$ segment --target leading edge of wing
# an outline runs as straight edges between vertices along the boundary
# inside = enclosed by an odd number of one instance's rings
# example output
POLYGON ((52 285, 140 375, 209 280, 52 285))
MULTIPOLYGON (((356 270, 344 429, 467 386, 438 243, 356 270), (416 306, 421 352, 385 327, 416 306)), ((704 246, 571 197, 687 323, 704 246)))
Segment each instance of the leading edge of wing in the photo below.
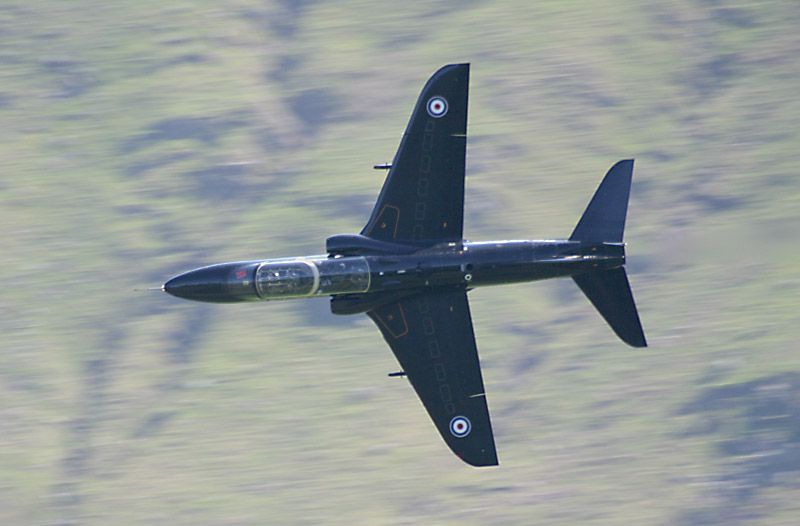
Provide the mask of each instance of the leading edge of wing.
POLYGON ((367 313, 376 324, 392 350, 444 441, 459 458, 472 466, 493 466, 498 462, 469 308, 466 291, 445 291, 397 300, 374 309, 367 313))
POLYGON ((375 239, 423 244, 431 244, 447 241, 458 241, 462 240, 466 136, 469 78, 469 64, 453 64, 441 68, 430 78, 421 91, 373 211, 361 234, 375 239))

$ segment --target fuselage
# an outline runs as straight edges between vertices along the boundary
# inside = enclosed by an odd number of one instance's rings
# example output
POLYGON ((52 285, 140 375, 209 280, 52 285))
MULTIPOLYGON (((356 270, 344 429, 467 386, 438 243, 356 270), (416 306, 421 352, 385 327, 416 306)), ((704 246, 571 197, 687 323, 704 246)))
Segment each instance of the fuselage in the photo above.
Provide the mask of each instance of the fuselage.
POLYGON ((609 269, 622 266, 625 260, 623 243, 587 243, 563 240, 461 242, 444 243, 410 253, 351 255, 334 254, 225 263, 196 269, 172 278, 164 286, 165 291, 175 296, 196 301, 223 303, 328 296, 341 300, 333 310, 337 314, 353 314, 371 309, 371 297, 384 298, 388 295, 406 296, 440 288, 456 288, 469 289, 482 286, 516 283, 576 275, 598 269, 609 269))

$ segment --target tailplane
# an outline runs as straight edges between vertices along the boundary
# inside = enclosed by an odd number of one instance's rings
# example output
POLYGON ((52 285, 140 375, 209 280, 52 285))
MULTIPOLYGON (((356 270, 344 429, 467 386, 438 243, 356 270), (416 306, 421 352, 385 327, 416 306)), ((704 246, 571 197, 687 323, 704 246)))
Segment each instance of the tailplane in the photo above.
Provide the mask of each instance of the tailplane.
POLYGON ((622 243, 633 168, 633 159, 619 161, 608 172, 598 188, 570 237, 572 241, 622 243))
MULTIPOLYGON (((621 160, 608 171, 570 237, 570 241, 577 241, 590 244, 622 244, 632 176, 633 160, 621 160)), ((622 266, 612 269, 597 270, 573 276, 574 281, 618 336, 625 342, 634 347, 643 347, 647 345, 625 270, 622 266)))
POLYGON ((630 287, 624 267, 619 267, 614 269, 598 271, 572 276, 575 282, 617 335, 626 343, 634 347, 646 347, 647 345, 630 287))

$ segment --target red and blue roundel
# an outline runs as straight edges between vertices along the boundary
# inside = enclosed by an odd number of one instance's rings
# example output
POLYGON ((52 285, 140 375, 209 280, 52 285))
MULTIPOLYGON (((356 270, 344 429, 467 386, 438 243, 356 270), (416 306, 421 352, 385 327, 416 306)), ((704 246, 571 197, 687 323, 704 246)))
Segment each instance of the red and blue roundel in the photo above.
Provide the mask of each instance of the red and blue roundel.
POLYGON ((436 96, 428 100, 427 106, 427 111, 429 115, 435 118, 439 118, 443 116, 447 113, 448 107, 447 101, 442 97, 436 96))
POLYGON ((450 423, 449 427, 451 432, 454 436, 458 438, 462 438, 466 436, 470 433, 471 428, 471 424, 468 418, 459 415, 453 418, 450 423))

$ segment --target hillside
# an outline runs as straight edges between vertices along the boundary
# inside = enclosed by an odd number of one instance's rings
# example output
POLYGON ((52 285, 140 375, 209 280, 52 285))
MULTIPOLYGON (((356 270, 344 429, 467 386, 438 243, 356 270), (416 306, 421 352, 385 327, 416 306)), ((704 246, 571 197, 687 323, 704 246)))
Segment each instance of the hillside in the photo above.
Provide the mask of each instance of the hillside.
POLYGON ((0 5, 0 263, 0 524, 381 524, 794 525, 800 521, 800 270, 800 126, 799 12, 792 1, 747 4, 705 0, 662 2, 453 1, 396 3, 303 1, 73 2, 9 0, 0 5), (606 170, 621 158, 636 158, 626 237, 629 273, 650 347, 638 351, 619 342, 570 280, 477 290, 470 300, 501 466, 475 471, 450 455, 406 381, 385 376, 398 366, 377 330, 365 316, 334 317, 325 300, 221 306, 190 304, 147 289, 180 272, 213 262, 322 253, 326 236, 361 230, 384 179, 371 165, 391 160, 422 84, 441 64, 471 62, 465 233, 470 240, 567 236, 606 170))

